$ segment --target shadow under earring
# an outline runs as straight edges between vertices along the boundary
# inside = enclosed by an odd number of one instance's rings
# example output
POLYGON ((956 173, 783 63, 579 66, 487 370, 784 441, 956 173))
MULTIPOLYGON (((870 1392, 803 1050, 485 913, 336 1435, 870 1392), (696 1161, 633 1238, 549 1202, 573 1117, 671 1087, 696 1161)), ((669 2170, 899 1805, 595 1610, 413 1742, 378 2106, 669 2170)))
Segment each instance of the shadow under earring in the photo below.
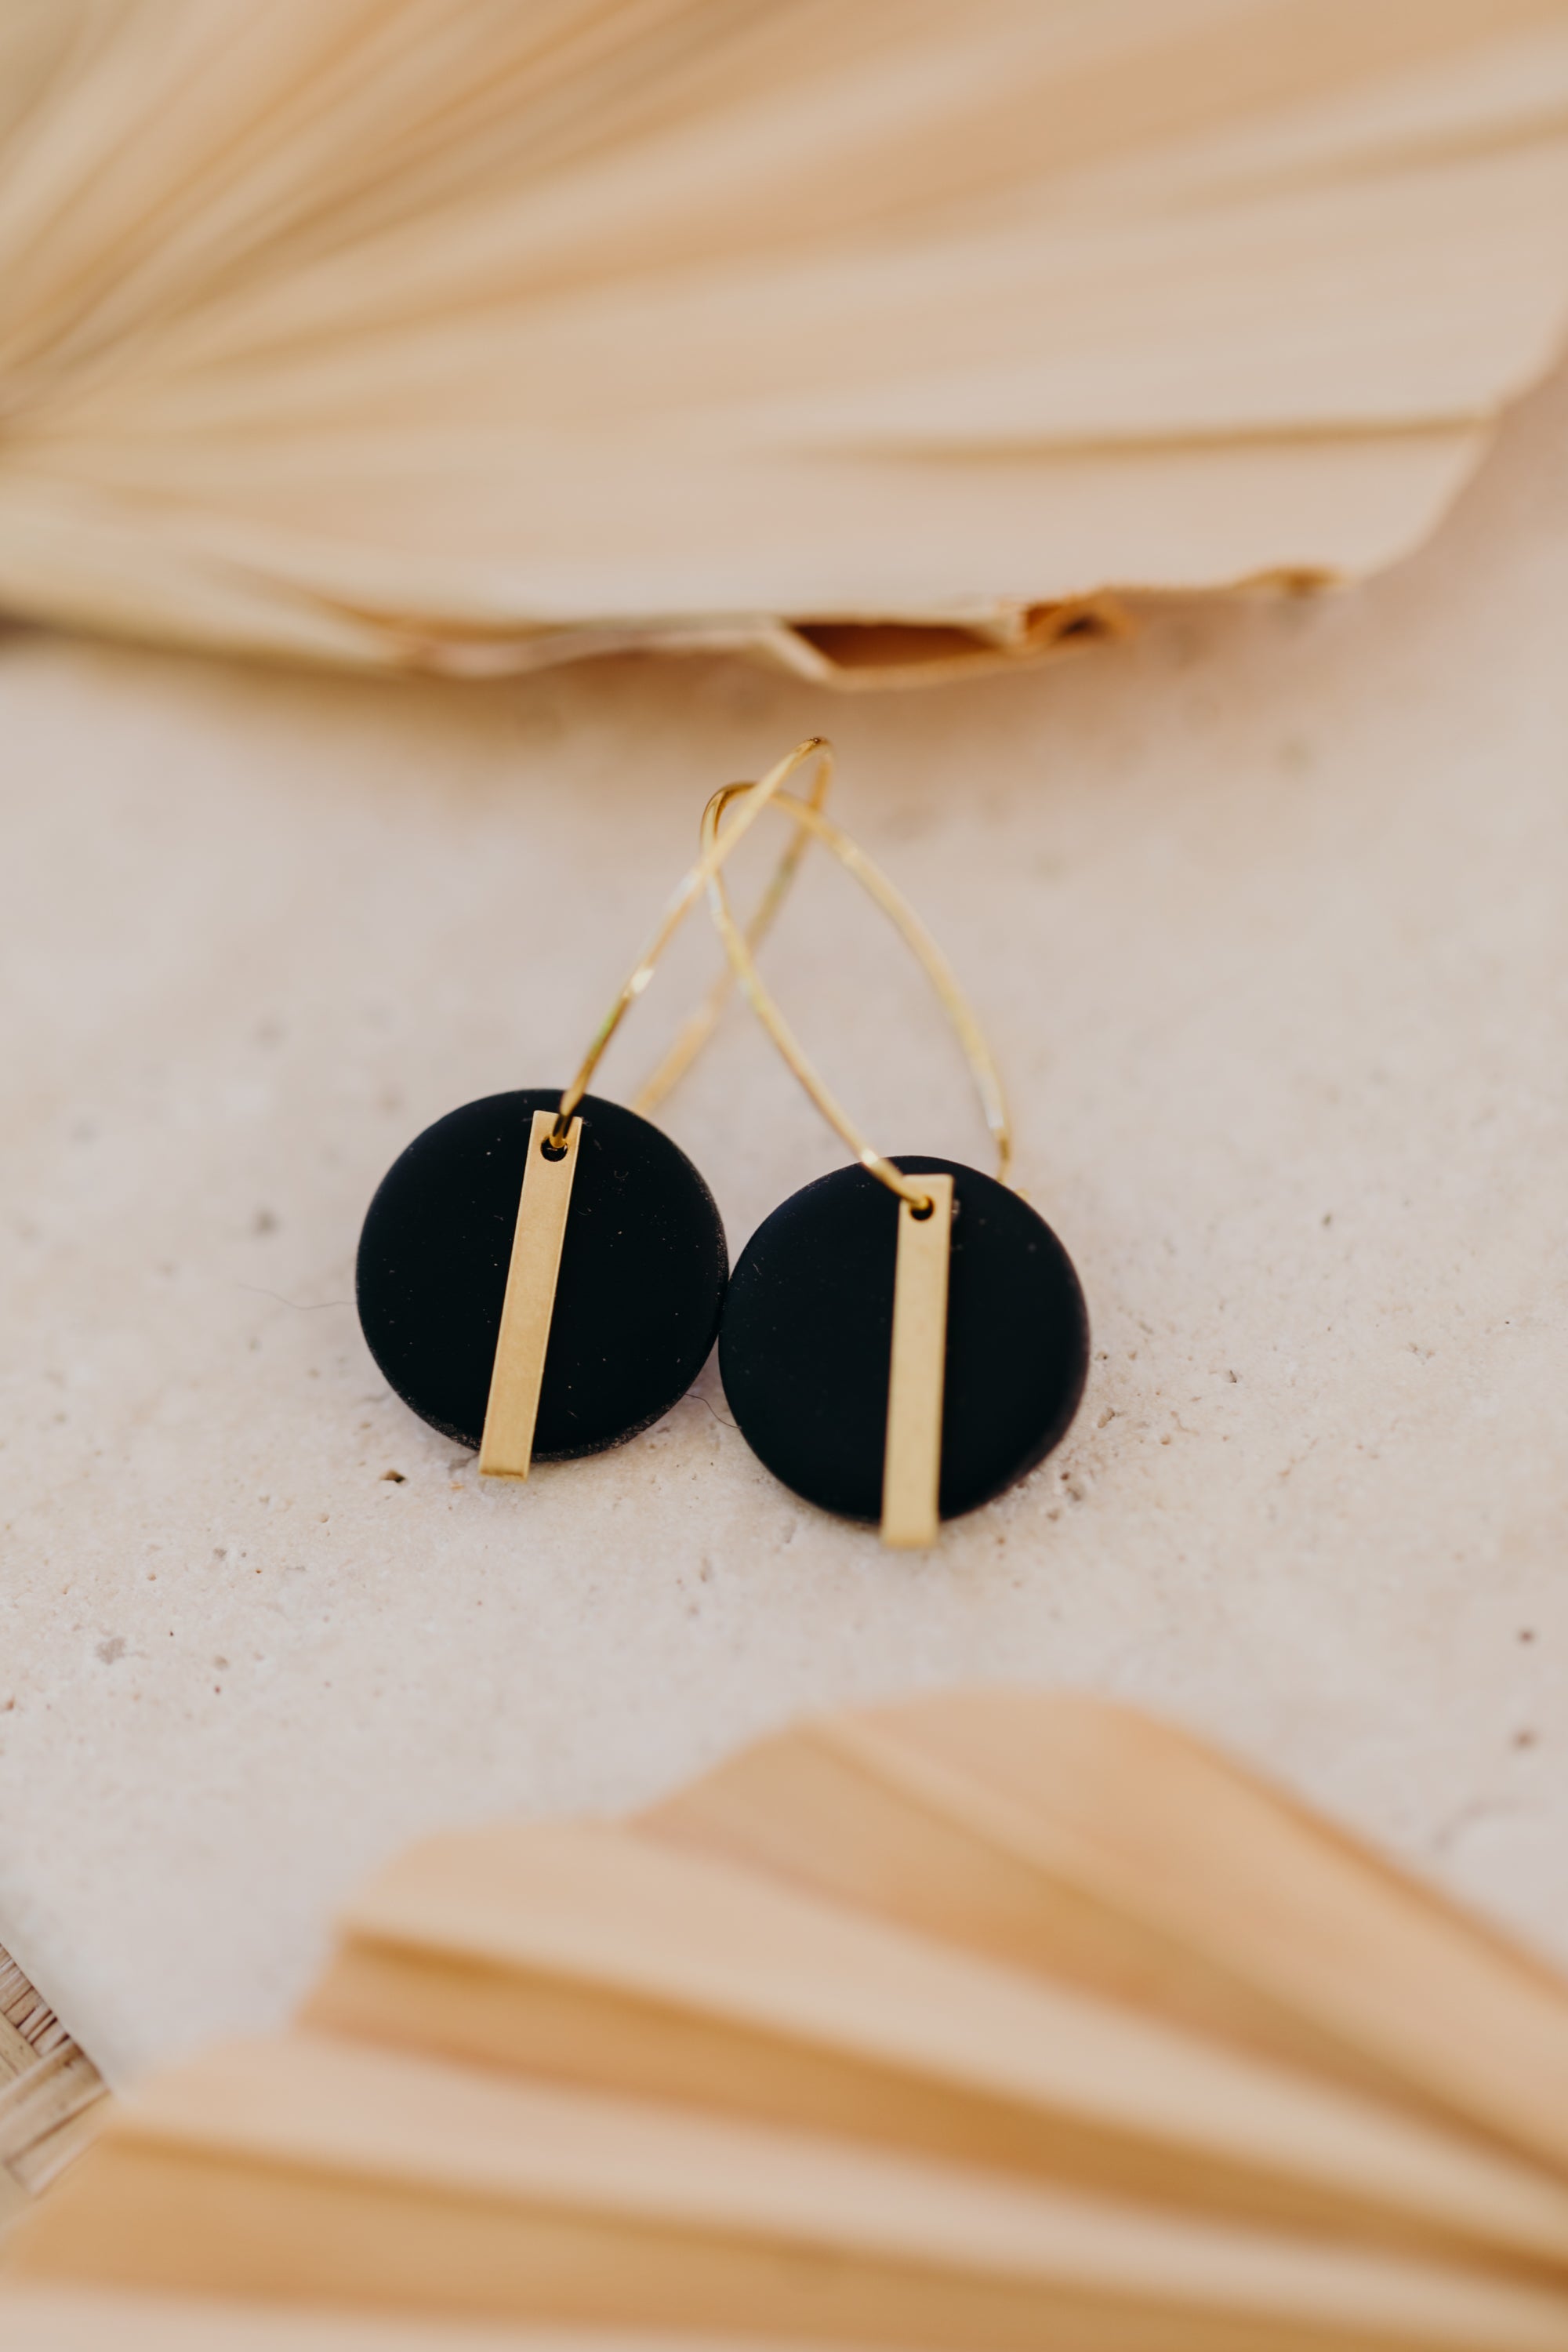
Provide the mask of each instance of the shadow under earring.
MULTIPOLYGON (((679 924, 786 777, 813 755, 819 766, 809 805, 818 806, 831 773, 828 751, 814 738, 776 764, 731 824, 705 837, 702 856, 668 902, 658 929, 614 1002, 570 1087, 496 1094, 453 1111, 419 1134, 389 1170, 369 1206, 359 1244, 355 1293, 363 1337, 389 1385, 417 1415, 453 1441, 479 1451, 481 1474, 526 1479, 531 1462, 586 1456, 628 1440, 660 1418, 689 1389, 714 1344, 729 1268, 723 1227, 709 1188, 688 1157, 643 1115, 585 1092, 600 1057, 679 924)), ((754 930, 766 925, 799 859, 794 844, 754 930)), ((688 1061, 707 1033, 700 1014, 683 1048, 688 1061)))
MULTIPOLYGON (((1001 1081, 988 1045, 947 961, 900 893, 820 808, 775 792, 782 813, 828 846, 885 910, 922 965, 958 1034, 997 1148, 997 1177, 944 1159, 877 1153, 825 1087, 762 982, 717 870, 709 887, 710 908, 735 976, 785 1061, 860 1163, 804 1187, 772 1213, 749 1241, 732 1272, 720 1328, 720 1368, 726 1397, 746 1442, 780 1480, 810 1502, 847 1518, 879 1523, 884 1542, 921 1549, 935 1541, 939 1521, 977 1508, 1032 1470, 1067 1433, 1081 1398, 1089 1367, 1089 1320, 1079 1277, 1058 1237, 1007 1182, 1012 1137, 1001 1081)), ((704 817, 704 845, 716 841, 727 803, 749 786, 716 794, 704 817)))

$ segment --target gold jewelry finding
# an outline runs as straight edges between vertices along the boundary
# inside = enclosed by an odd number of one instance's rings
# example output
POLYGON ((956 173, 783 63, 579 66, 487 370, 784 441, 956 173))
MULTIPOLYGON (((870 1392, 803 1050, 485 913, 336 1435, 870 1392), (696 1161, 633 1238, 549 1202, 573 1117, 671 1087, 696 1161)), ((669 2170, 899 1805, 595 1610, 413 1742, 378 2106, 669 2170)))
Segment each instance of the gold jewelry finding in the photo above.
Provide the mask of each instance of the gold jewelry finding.
MULTIPOLYGON (((597 1030, 586 1057, 554 1114, 542 1108, 533 1114, 479 1448, 480 1475, 524 1480, 529 1476, 583 1120, 575 1115, 597 1064, 626 1010, 646 987, 674 931, 787 777, 814 754, 819 761, 807 805, 819 809, 831 778, 831 755, 818 739, 808 739, 769 771, 732 824, 704 838, 702 855, 669 898, 652 938, 597 1030)), ((700 1049, 722 1010, 723 994, 716 990, 686 1027, 663 1068, 668 1087, 700 1049)), ((806 837, 797 831, 751 927, 754 940, 765 935, 798 866, 806 837)))
POLYGON ((817 795, 806 801, 781 790, 783 775, 776 768, 757 784, 731 784, 714 794, 704 811, 701 833, 704 856, 694 874, 706 867, 710 912, 735 977, 792 1073, 856 1158, 891 1192, 925 1213, 931 1202, 919 1179, 907 1177, 872 1146, 821 1078, 760 977, 748 940, 736 924, 722 876, 720 845, 731 844, 735 826, 721 829, 729 802, 744 793, 759 796, 742 814, 749 820, 766 800, 827 847, 883 909, 921 963, 955 1031, 974 1082, 988 1129, 995 1143, 998 1180, 1009 1184, 1013 1152, 1011 1122, 1000 1074, 987 1040, 949 961, 900 892, 848 835, 824 814, 817 795))
MULTIPOLYGON (((641 1117, 649 1117, 697 1058, 714 1031, 735 984, 735 971, 727 959, 705 998, 684 1023, 668 1052, 632 1100, 631 1108, 641 1117)), ((808 826, 796 825, 758 908, 743 931, 747 946, 754 952, 765 939, 789 891, 811 837, 808 826)), ((818 763, 806 804, 820 812, 831 783, 834 762, 831 746, 825 739, 813 739, 819 750, 818 763)))
MULTIPOLYGON (((702 854, 671 895, 652 936, 603 1020, 576 1074, 562 1099, 551 1134, 554 1144, 565 1142, 574 1115, 609 1043, 629 1006, 647 988, 658 961, 697 898, 717 879, 726 860, 794 771, 815 755, 820 763, 809 803, 792 800, 792 806, 818 814, 831 777, 832 751, 825 738, 812 737, 800 743, 754 784, 728 788, 756 795, 724 832, 704 821, 702 854)), ((707 1003, 687 1025, 696 1037, 669 1077, 663 1075, 680 1050, 686 1031, 653 1081, 656 1101, 689 1064, 715 1024, 724 998, 720 994, 710 1014, 707 1003)), ((763 935, 771 922, 799 864, 799 851, 783 860, 757 919, 763 935)))

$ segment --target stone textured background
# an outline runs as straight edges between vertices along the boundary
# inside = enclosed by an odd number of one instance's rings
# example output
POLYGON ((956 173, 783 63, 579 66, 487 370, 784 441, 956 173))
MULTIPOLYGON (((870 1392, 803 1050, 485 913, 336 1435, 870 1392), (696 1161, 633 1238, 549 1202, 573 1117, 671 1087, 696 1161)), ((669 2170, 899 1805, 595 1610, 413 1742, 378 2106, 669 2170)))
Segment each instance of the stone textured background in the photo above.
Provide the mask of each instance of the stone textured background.
MULTIPOLYGON (((1086 1683, 1163 1708, 1226 1740, 1568 1957, 1568 394, 1558 384, 1523 412, 1436 544, 1399 572, 1342 599, 1157 612, 1136 641, 1031 674, 899 698, 832 701, 735 666, 615 664, 491 690, 343 683, 16 635, 0 645, 7 1386, 0 1425, 0 1937, 101 2063, 123 2075, 218 2030, 275 2021, 317 1963, 333 1900, 388 1850, 434 1824, 502 1811, 626 1806, 795 1711, 984 1676, 1086 1683), (837 812, 913 897, 968 982, 1015 1088, 1026 1187, 1075 1254, 1095 1318, 1093 1381, 1072 1437, 1033 1479, 913 1560, 816 1514, 771 1483, 730 1425, 713 1369, 664 1423, 620 1453, 497 1491, 385 1393, 348 1304, 358 1220, 383 1168, 427 1119, 475 1094, 563 1078, 693 844, 705 794, 823 726, 841 748, 837 812)), ((813 860, 770 958, 780 992, 883 1147, 984 1156, 960 1062, 873 910, 813 860)), ((839 1156, 757 1034, 735 1018, 668 1118, 720 1196, 734 1247, 783 1195, 839 1156)), ((714 954, 695 932, 605 1069, 605 1091, 628 1093, 714 954)))

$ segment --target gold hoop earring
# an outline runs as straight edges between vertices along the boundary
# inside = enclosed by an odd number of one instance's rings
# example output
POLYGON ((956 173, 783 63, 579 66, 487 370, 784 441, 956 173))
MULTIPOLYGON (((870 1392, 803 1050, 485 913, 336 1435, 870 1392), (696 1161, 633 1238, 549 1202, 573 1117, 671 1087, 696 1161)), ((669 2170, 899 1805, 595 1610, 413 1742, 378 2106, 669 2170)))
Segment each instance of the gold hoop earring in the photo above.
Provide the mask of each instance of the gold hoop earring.
MULTIPOLYGON (((700 856, 667 902, 655 930, 609 1007, 568 1087, 495 1094, 449 1113, 417 1136, 385 1174, 363 1221, 356 1267, 356 1301, 364 1339, 389 1385, 416 1414, 448 1438, 478 1451, 483 1475, 526 1479, 533 1461, 573 1459, 624 1443, 661 1417, 685 1392, 712 1349, 729 1270, 723 1226, 710 1190, 689 1159, 643 1115, 586 1092, 600 1058, 680 925, 792 773, 814 759, 816 773, 804 806, 819 813, 833 772, 829 747, 812 737, 770 769, 730 822, 704 835, 700 856)), ((765 934, 800 862, 795 835, 750 928, 753 939, 765 934)), ((713 1025, 710 1019, 685 1056, 689 1063, 713 1025)))
MULTIPOLYGON (((1089 1358, 1088 1312, 1075 1268, 1057 1235, 1009 1184, 1013 1139, 1003 1085, 986 1038, 945 956, 894 885, 821 809, 774 788, 768 798, 798 829, 823 842, 885 911, 925 970, 963 1046, 997 1152, 997 1177, 944 1160, 879 1153, 826 1087, 761 979, 749 941, 736 924, 719 866, 707 885, 711 915, 736 981, 792 1073, 859 1162, 802 1189, 766 1219, 735 1264, 719 1330, 721 1378, 736 1423, 759 1458, 798 1495, 844 1517, 879 1522, 885 1543, 921 1549, 935 1542, 939 1522, 984 1504, 1035 1467, 1066 1433, 1082 1396, 1089 1358)), ((713 796, 703 817, 704 854, 710 855, 731 800, 759 788, 737 785, 713 796)))

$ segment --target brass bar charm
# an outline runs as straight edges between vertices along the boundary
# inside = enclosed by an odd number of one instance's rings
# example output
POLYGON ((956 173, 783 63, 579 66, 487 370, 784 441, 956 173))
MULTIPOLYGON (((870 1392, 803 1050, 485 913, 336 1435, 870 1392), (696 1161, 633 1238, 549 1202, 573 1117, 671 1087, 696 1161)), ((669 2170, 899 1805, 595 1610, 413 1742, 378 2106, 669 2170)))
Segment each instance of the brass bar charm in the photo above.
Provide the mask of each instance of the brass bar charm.
POLYGON ((582 1123, 574 1118, 555 1157, 547 1149, 557 1115, 546 1109, 533 1113, 527 1162, 514 1232, 500 1332, 492 1370, 479 1460, 480 1475, 526 1479, 530 1472, 536 1419, 582 1123))
POLYGON ((882 1542, 896 1548, 926 1549, 937 1540, 948 1286, 953 1185, 952 1175, 921 1173, 915 1179, 933 1204, 923 1219, 908 1198, 900 1201, 881 1528, 882 1542))

